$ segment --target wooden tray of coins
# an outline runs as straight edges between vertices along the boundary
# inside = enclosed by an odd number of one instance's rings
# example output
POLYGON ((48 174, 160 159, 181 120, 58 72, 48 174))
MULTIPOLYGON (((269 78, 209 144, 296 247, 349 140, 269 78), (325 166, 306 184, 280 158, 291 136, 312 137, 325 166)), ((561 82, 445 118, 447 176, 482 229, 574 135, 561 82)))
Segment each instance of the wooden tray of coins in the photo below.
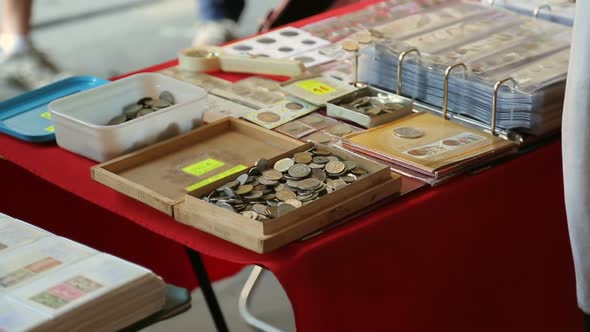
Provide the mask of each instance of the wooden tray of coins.
POLYGON ((304 145, 280 154, 270 159, 259 159, 255 165, 232 176, 212 183, 189 193, 182 204, 175 206, 175 215, 177 220, 195 227, 257 252, 267 252, 302 237, 371 205, 380 200, 399 192, 402 178, 389 172, 388 167, 338 149, 310 143, 304 145))
POLYGON ((93 167, 91 173, 94 180, 170 215, 173 215, 173 206, 184 201, 186 193, 244 170, 261 158, 269 158, 305 144, 299 141, 243 121, 231 118, 227 118, 197 129, 185 134, 131 153, 93 167))

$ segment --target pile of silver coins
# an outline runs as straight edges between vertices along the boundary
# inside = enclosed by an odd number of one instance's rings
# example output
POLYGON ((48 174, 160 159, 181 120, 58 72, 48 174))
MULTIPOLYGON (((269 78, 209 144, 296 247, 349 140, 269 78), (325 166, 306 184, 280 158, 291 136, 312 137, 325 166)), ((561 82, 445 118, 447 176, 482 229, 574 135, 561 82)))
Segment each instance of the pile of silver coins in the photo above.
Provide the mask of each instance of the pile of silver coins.
POLYGON ((107 125, 117 125, 151 113, 171 106, 175 104, 175 99, 171 92, 167 91, 162 91, 157 99, 146 97, 140 99, 136 102, 123 107, 122 114, 116 116, 109 121, 107 125))
POLYGON ((218 188, 202 199, 207 202, 228 210, 239 213, 249 218, 263 222, 286 214, 332 192, 342 188, 356 181, 368 172, 357 165, 354 161, 346 160, 333 154, 328 150, 320 147, 316 147, 308 151, 296 153, 292 158, 286 158, 278 160, 273 165, 267 160, 261 159, 246 173, 239 176, 236 180, 229 182, 218 188))
POLYGON ((403 108, 404 104, 397 102, 393 101, 388 94, 380 93, 376 96, 368 96, 360 97, 355 99, 349 103, 343 104, 339 106, 341 106, 359 113, 365 114, 371 117, 394 112, 403 108))

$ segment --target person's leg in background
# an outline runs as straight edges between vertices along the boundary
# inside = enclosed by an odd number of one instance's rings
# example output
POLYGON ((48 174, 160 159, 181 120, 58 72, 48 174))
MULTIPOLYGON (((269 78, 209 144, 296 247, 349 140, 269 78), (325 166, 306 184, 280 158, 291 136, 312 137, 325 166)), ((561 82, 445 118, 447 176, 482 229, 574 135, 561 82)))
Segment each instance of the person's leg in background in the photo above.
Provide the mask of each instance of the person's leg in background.
POLYGON ((45 56, 37 51, 33 46, 30 38, 32 10, 33 0, 2 0, 2 15, 0 18, 0 79, 9 80, 28 90, 36 88, 47 84, 59 78, 65 77, 45 56))
POLYGON ((200 23, 197 28, 196 34, 193 40, 193 46, 214 45, 218 45, 236 38, 236 31, 237 23, 245 6, 245 0, 197 0, 198 16, 200 23))

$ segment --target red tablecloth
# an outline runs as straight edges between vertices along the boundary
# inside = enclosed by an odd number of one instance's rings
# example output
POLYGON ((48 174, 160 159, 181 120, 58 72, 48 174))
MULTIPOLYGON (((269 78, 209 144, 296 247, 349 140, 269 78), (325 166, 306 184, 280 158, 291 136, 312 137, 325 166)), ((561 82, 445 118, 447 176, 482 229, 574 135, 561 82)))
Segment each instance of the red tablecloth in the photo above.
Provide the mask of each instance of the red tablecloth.
POLYGON ((170 281, 185 284, 192 282, 180 243, 219 260, 207 260, 219 276, 231 273, 241 264, 258 264, 272 271, 285 289, 294 307, 298 330, 306 331, 582 331, 582 322, 576 306, 573 270, 564 211, 559 140, 528 154, 473 176, 461 177, 438 187, 418 191, 318 237, 292 244, 268 255, 259 255, 179 223, 161 213, 90 180, 89 168, 95 163, 56 147, 33 145, 0 135, 0 154, 9 161, 0 162, 2 185, 0 209, 62 234, 149 266, 170 281))

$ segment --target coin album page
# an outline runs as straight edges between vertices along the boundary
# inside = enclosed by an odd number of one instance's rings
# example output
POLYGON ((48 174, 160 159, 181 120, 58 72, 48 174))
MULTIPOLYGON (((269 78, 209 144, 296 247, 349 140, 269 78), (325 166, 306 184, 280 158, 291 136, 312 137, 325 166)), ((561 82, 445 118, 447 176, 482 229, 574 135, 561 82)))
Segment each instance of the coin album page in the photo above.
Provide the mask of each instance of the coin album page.
POLYGON ((31 284, 15 288, 8 296, 54 318, 100 296, 148 275, 148 270, 106 254, 100 253, 48 275, 31 284))
POLYGON ((4 253, 37 240, 43 237, 50 235, 50 233, 38 228, 29 225, 16 219, 11 218, 5 215, 0 213, 0 254, 4 253))
POLYGON ((60 237, 48 236, 26 245, 17 250, 10 251, 4 254, 0 253, 0 294, 5 293, 14 288, 29 283, 37 278, 50 272, 67 266, 82 259, 97 253, 97 251, 60 237))
POLYGON ((0 296, 0 331, 4 332, 17 331, 26 331, 35 329, 43 325, 47 325, 51 318, 50 316, 39 312, 23 304, 8 298, 0 296))
POLYGON ((551 22, 529 18, 506 10, 492 7, 458 13, 457 8, 483 7, 478 5, 458 2, 447 6, 440 6, 397 20, 375 29, 382 32, 382 36, 378 36, 372 47, 364 48, 359 59, 359 80, 371 86, 390 91, 397 91, 399 85, 397 81, 399 59, 402 52, 416 47, 420 54, 413 50, 405 55, 401 75, 401 94, 437 108, 442 108, 444 101, 445 71, 449 69, 447 102, 448 112, 461 115, 483 127, 490 127, 492 120, 493 87, 495 83, 506 79, 506 83, 499 89, 495 119, 496 129, 538 135, 554 132, 559 128, 564 89, 554 87, 556 82, 560 87, 565 81, 564 69, 570 44, 571 28, 551 22), (444 22, 429 24, 436 17, 444 22), (414 22, 408 26, 403 25, 403 21, 414 22))
POLYGON ((416 170, 428 173, 433 173, 447 166, 496 150, 500 150, 510 147, 512 143, 484 132, 465 127, 437 116, 427 113, 416 113, 391 123, 367 130, 363 132, 346 136, 345 143, 367 150, 385 160, 416 170))

